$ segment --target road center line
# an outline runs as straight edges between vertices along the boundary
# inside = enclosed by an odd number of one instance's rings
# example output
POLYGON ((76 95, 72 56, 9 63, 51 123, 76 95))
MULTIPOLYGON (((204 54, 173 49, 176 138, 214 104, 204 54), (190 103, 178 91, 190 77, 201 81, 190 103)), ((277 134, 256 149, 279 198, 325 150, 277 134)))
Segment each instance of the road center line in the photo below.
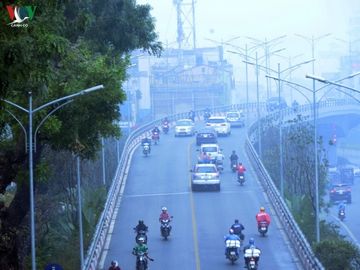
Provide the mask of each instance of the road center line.
MULTIPOLYGON (((189 195, 190 201, 191 212, 192 218, 193 240, 195 257, 196 269, 197 270, 201 270, 198 241, 197 228, 196 215, 195 210, 195 206, 194 201, 193 194, 190 190, 190 197, 189 195)), ((191 142, 188 146, 188 168, 191 168, 191 142)), ((191 175, 189 178, 189 188, 191 191, 191 175)))

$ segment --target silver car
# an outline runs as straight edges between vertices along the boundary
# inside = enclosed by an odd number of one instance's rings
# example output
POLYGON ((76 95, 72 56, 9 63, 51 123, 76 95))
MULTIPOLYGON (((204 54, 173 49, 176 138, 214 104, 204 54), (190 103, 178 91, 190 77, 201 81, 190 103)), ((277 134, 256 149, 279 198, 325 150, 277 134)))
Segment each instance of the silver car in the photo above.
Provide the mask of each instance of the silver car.
POLYGON ((192 136, 195 134, 194 127, 194 123, 189 119, 181 119, 176 122, 175 129, 175 137, 180 136, 192 136))
POLYGON ((193 191, 202 189, 207 188, 212 188, 215 190, 219 191, 220 189, 220 182, 219 173, 215 164, 196 164, 193 170, 191 170, 192 174, 191 181, 191 186, 193 191))

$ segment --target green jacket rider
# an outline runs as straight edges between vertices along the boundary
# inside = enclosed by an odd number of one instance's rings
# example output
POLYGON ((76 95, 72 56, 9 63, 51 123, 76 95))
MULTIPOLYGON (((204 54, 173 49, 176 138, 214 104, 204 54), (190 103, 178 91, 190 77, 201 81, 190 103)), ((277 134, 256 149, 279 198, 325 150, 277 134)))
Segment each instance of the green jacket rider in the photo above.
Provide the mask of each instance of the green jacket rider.
POLYGON ((133 249, 133 254, 135 255, 139 255, 137 254, 143 253, 147 255, 148 251, 148 248, 146 244, 142 242, 138 242, 140 243, 136 245, 133 249))

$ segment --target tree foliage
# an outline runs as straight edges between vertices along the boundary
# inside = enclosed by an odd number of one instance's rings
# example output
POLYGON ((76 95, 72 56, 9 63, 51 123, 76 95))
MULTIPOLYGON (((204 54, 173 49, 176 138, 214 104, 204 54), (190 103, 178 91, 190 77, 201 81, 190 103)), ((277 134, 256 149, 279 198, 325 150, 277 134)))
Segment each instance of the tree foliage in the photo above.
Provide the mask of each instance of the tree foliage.
MULTIPOLYGON (((64 0, 54 1, 40 0, 32 2, 19 0, 15 3, 19 6, 28 5, 37 5, 33 20, 28 21, 28 27, 10 27, 6 7, 14 1, 2 1, 0 16, 2 22, 0 35, 0 193, 4 193, 6 186, 12 181, 16 181, 18 188, 14 200, 8 209, 1 209, 7 214, 1 215, 1 238, 10 240, 0 242, 0 269, 15 269, 19 268, 17 250, 24 247, 15 245, 15 239, 21 224, 27 224, 29 193, 27 179, 27 157, 24 132, 12 114, 27 127, 28 115, 1 100, 5 99, 28 109, 28 92, 32 93, 34 108, 53 100, 102 83, 106 89, 79 97, 49 117, 38 131, 36 145, 35 164, 41 169, 41 154, 45 144, 56 151, 65 150, 78 154, 84 159, 93 159, 100 148, 100 137, 119 137, 121 133, 116 123, 120 120, 120 105, 125 99, 125 95, 120 86, 126 78, 126 68, 129 64, 128 54, 135 49, 140 49, 159 56, 162 49, 155 32, 154 20, 150 14, 150 7, 146 5, 137 5, 135 0, 78 0, 72 1, 64 0)), ((34 127, 40 124, 42 119, 59 104, 55 104, 34 114, 34 127)), ((35 185, 38 190, 43 170, 35 170, 35 185)))
POLYGON ((339 239, 335 240, 325 240, 320 242, 319 244, 315 245, 315 253, 322 263, 326 270, 356 270, 360 269, 360 252, 357 246, 348 241, 339 239))

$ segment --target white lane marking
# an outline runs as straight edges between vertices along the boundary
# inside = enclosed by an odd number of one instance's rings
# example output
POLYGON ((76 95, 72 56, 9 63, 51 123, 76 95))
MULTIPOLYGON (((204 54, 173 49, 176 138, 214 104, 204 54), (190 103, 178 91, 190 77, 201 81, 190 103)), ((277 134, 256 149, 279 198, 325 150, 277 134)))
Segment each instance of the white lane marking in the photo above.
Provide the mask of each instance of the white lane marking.
MULTIPOLYGON (((139 194, 125 195, 121 196, 124 198, 128 198, 147 197, 166 196, 171 196, 186 195, 190 194, 189 190, 184 192, 177 192, 161 193, 157 193, 139 194)), ((253 193, 251 192, 262 190, 262 188, 257 188, 245 189, 243 186, 241 190, 239 186, 239 190, 225 190, 221 191, 221 193, 230 194, 234 194, 246 192, 244 193, 253 193)))
POLYGON ((125 198, 142 197, 147 197, 162 196, 166 196, 181 195, 185 195, 189 194, 189 191, 185 191, 187 192, 177 192, 161 193, 156 193, 140 194, 124 195, 122 196, 125 198))
POLYGON ((353 241, 359 248, 360 246, 360 245, 356 237, 355 236, 351 231, 348 226, 337 217, 335 215, 331 214, 332 217, 339 222, 341 226, 342 226, 353 241))

